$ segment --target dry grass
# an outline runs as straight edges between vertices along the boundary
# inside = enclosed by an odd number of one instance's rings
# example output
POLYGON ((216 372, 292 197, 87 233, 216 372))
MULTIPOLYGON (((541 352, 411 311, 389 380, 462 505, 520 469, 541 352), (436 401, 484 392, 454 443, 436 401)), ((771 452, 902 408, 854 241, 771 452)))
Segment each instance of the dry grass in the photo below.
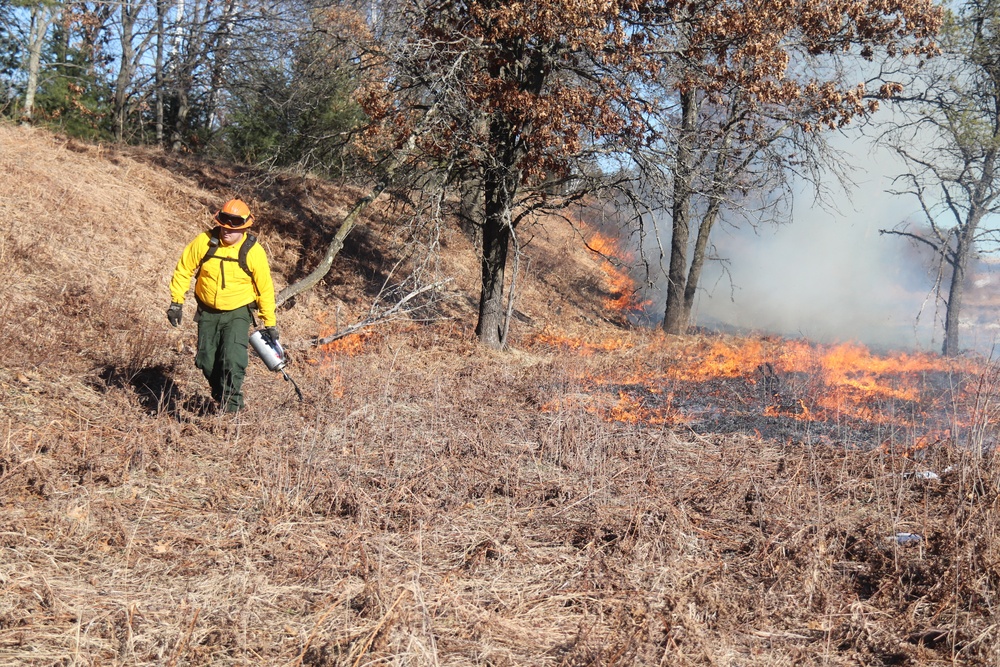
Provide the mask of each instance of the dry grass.
MULTIPOLYGON (((539 237, 538 279, 531 279, 516 334, 519 349, 502 355, 476 347, 463 323, 380 330, 358 354, 300 352, 291 372, 307 397, 301 404, 281 377, 253 364, 247 382, 249 409, 235 418, 202 414, 203 383, 190 363, 193 326, 169 331, 162 312, 174 257, 228 181, 207 192, 195 177, 168 172, 152 157, 70 146, 48 135, 0 126, 0 166, 18 176, 0 187, 0 255, 8 269, 0 278, 7 358, 0 375, 0 665, 946 665, 1000 665, 999 467, 992 449, 999 382, 987 371, 980 386, 971 437, 981 448, 938 446, 917 461, 886 450, 767 440, 750 433, 696 434, 688 428, 611 422, 572 398, 590 391, 583 378, 638 363, 661 367, 697 341, 663 341, 631 333, 632 347, 585 355, 527 344, 555 312, 535 299, 586 281, 587 256, 539 237), (129 230, 135 208, 161 211, 154 235, 129 230), (51 212, 74 196, 74 221, 51 212), (919 532, 922 542, 900 546, 893 535, 919 532), (905 474, 926 469, 943 472, 938 481, 905 474)), ((369 260, 360 245, 322 293, 302 299, 280 319, 291 345, 364 304, 364 285, 349 273, 369 260)), ((267 230, 280 282, 294 279, 305 254, 293 233, 302 218, 271 203, 276 225, 267 230)), ((620 335, 570 296, 558 302, 561 329, 620 335)), ((469 282, 474 278, 461 234, 453 231, 444 267, 469 282)), ((370 236, 370 251, 389 228, 389 210, 370 236)))

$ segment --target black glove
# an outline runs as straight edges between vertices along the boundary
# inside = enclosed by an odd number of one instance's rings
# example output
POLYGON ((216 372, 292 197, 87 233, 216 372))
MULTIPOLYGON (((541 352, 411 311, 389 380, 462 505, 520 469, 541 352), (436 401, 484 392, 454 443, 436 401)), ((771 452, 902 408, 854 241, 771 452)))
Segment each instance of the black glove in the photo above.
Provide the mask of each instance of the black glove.
POLYGON ((182 303, 172 302, 166 312, 168 320, 173 327, 177 327, 182 321, 182 303))
POLYGON ((272 342, 277 342, 279 338, 278 330, 276 326, 266 327, 265 330, 272 342))

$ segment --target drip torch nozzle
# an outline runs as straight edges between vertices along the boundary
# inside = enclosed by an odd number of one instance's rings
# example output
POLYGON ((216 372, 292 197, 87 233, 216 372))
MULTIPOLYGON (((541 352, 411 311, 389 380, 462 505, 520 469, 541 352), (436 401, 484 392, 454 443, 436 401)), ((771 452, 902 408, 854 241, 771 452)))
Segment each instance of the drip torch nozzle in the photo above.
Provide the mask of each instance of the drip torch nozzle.
POLYGON ((303 397, 302 393, 297 385, 293 379, 282 369, 282 374, 285 380, 291 383, 297 395, 299 400, 302 401, 303 397))

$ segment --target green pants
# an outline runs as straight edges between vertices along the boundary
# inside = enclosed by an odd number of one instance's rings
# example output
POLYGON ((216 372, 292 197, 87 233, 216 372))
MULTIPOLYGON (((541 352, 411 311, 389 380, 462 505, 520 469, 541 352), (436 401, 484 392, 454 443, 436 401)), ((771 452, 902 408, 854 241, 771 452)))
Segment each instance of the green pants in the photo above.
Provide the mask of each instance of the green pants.
POLYGON ((212 396, 226 412, 240 411, 244 405, 242 386, 248 361, 248 348, 251 314, 247 306, 230 311, 210 311, 199 309, 198 318, 198 343, 195 365, 201 370, 210 384, 212 396))

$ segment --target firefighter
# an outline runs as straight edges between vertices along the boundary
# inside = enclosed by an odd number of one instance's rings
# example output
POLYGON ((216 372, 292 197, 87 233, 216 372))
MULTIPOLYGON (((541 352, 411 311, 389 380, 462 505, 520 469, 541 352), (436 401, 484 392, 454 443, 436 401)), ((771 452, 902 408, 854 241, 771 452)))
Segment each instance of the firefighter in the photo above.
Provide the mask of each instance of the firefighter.
POLYGON ((214 216, 215 228, 200 234, 185 247, 177 264, 170 285, 171 303, 167 311, 168 322, 176 328, 181 322, 183 303, 193 275, 196 279, 194 290, 197 307, 194 319, 198 325, 198 340, 195 364, 202 371, 210 386, 212 397, 221 411, 238 413, 244 406, 242 386, 247 365, 249 333, 256 309, 268 335, 276 342, 278 338, 275 314, 275 292, 265 251, 248 230, 255 221, 248 206, 241 199, 230 199, 214 216))

